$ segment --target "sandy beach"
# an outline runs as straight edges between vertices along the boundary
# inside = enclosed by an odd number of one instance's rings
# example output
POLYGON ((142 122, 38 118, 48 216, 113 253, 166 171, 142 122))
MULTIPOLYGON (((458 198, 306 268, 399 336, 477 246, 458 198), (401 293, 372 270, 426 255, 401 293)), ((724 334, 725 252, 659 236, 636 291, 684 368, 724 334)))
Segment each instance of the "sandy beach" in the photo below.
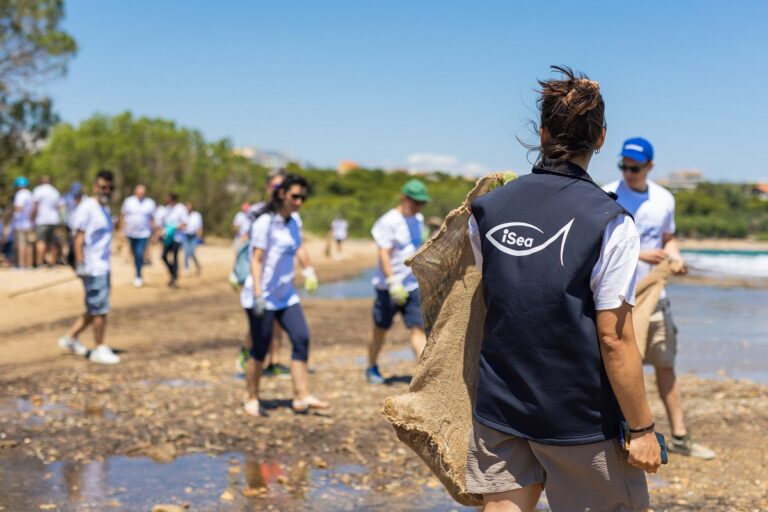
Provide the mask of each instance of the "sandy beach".
MULTIPOLYGON (((0 270, 0 385, 0 510, 151 510, 154 505, 166 502, 199 510, 459 510, 418 458, 400 442, 378 412, 385 397, 404 392, 414 365, 401 324, 392 331, 382 369, 390 378, 386 386, 368 387, 363 380, 365 346, 370 333, 370 299, 304 300, 312 337, 312 391, 333 403, 330 413, 297 417, 289 410, 290 379, 266 378, 263 396, 268 418, 245 417, 240 408, 245 386, 232 365, 246 326, 237 296, 225 280, 233 259, 230 246, 202 246, 199 256, 204 268, 201 278, 182 274, 180 290, 167 290, 165 270, 156 256, 142 290, 131 287, 131 269, 124 255, 116 256, 108 343, 121 351, 123 363, 115 367, 99 366, 61 352, 55 342, 82 307, 82 290, 67 268, 26 273, 0 270), (53 282, 62 283, 40 291, 29 290, 53 282)), ((768 502, 768 452, 762 448, 762 435, 768 428, 768 387, 746 381, 702 379, 689 374, 681 378, 688 420, 693 434, 721 455, 710 462, 676 456, 651 480, 653 510, 767 510, 768 502)), ((349 242, 342 260, 326 258, 322 239, 308 243, 321 283, 351 277, 375 265, 375 250, 370 242, 349 242)), ((651 376, 646 383, 661 433, 669 433, 651 376)))

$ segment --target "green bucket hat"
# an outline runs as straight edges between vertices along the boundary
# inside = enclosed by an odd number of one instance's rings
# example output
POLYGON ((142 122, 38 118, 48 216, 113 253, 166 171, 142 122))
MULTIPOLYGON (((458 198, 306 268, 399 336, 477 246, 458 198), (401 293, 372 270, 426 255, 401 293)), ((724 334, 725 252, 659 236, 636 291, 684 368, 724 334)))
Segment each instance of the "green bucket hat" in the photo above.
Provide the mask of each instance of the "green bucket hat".
POLYGON ((417 179, 409 179, 404 185, 401 190, 402 194, 417 202, 429 202, 431 199, 427 192, 427 188, 423 182, 417 179))

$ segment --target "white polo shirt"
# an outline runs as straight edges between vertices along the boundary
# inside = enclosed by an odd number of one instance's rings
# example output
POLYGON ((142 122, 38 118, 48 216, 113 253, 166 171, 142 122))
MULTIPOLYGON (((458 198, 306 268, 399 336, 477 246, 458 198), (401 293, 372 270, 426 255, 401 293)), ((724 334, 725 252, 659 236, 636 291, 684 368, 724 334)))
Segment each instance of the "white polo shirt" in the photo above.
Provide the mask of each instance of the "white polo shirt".
POLYGON ((100 204, 94 197, 84 197, 72 213, 70 224, 75 232, 84 231, 84 261, 87 274, 91 276, 107 275, 110 271, 110 265, 111 245, 113 233, 113 227, 111 215, 109 208, 100 204))
POLYGON ((147 238, 151 236, 153 215, 155 214, 156 204, 151 198, 145 197, 141 199, 134 195, 131 195, 124 200, 121 210, 125 224, 124 230, 127 237, 138 239, 147 238))
POLYGON ((197 211, 191 211, 187 219, 185 233, 188 235, 195 235, 198 231, 203 229, 203 219, 201 214, 197 211))
MULTIPOLYGON (((676 229, 675 222, 675 203, 674 196, 663 187, 649 180, 647 182, 647 188, 645 192, 638 192, 632 189, 622 180, 613 182, 605 186, 604 190, 616 193, 618 197, 617 202, 633 215, 640 238, 640 250, 663 249, 663 235, 673 235, 676 229)), ((639 281, 649 274, 653 268, 653 264, 639 261, 637 272, 639 281)), ((666 297, 666 290, 663 291, 662 298, 666 297)))
POLYGON ((47 182, 36 187, 32 192, 33 200, 37 205, 37 209, 35 221, 35 225, 58 225, 61 221, 59 209, 61 202, 61 197, 59 191, 47 182))
POLYGON ((184 234, 181 228, 182 225, 186 224, 188 217, 188 209, 181 203, 177 203, 172 207, 167 207, 166 213, 164 216, 164 226, 175 229, 172 241, 182 243, 184 239, 184 234))
MULTIPOLYGON (((285 309, 300 302, 299 296, 294 287, 295 271, 295 255, 302 243, 302 225, 300 217, 294 214, 286 221, 281 215, 268 213, 260 216, 253 224, 251 228, 250 240, 251 254, 254 249, 260 249, 266 252, 260 281, 262 294, 266 302, 266 308, 273 311, 285 309)), ((248 276, 245 282, 241 294, 241 304, 243 308, 249 309, 253 307, 254 290, 252 276, 248 276)))
POLYGON ((331 226, 334 239, 337 240, 345 240, 348 235, 348 222, 343 219, 334 219, 331 226))
MULTIPOLYGON (((416 290, 419 285, 411 269, 405 265, 406 259, 415 253, 422 243, 422 236, 424 225, 424 216, 419 213, 411 217, 406 217, 396 209, 392 209, 377 220, 372 228, 371 233, 379 249, 390 249, 392 271, 394 276, 398 278, 409 292, 416 290)), ((373 286, 380 290, 388 290, 388 285, 380 262, 372 281, 373 286)))

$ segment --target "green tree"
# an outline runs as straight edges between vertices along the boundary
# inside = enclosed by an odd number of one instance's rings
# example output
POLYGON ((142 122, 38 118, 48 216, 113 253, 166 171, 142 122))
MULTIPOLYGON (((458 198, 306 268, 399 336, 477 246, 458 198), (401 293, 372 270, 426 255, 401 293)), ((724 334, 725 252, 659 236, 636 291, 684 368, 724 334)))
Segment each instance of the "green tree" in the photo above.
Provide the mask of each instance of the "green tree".
POLYGON ((60 27, 64 13, 63 0, 0 0, 0 170, 22 157, 41 140, 47 136, 48 130, 56 121, 50 98, 40 95, 37 88, 42 81, 65 74, 68 62, 77 49, 75 40, 60 27))

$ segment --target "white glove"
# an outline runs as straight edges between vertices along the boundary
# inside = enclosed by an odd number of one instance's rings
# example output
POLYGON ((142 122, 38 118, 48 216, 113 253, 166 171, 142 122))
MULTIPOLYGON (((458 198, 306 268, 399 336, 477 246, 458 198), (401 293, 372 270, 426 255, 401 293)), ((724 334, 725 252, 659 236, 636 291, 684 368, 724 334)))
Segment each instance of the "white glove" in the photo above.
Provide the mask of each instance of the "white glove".
POLYGON ((88 274, 85 263, 81 262, 76 264, 76 266, 75 271, 77 276, 82 278, 88 276, 88 274))
POLYGON ((304 279, 304 288, 308 293, 313 294, 317 293, 318 285, 318 279, 316 275, 315 271, 313 267, 307 267, 302 271, 302 275, 304 279))
POLYGON ((259 317, 263 316, 266 309, 266 301, 263 296, 259 295, 254 297, 254 301, 253 303, 252 310, 255 316, 259 317))
POLYGON ((409 296, 409 292, 405 288, 400 279, 395 276, 391 276, 387 279, 388 289, 390 297, 396 305, 400 306, 404 305, 407 301, 409 296))

